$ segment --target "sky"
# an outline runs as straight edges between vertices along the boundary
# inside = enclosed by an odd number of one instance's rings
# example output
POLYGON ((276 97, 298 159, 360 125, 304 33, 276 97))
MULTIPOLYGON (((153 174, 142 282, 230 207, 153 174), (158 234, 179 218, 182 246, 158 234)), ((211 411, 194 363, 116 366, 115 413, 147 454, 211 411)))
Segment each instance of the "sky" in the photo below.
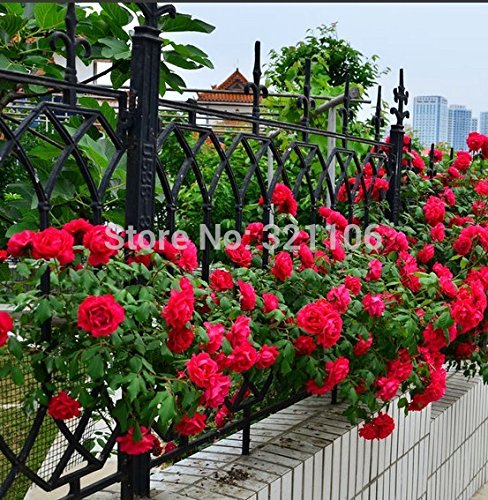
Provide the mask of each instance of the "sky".
POLYGON ((212 34, 187 33, 170 36, 180 43, 190 43, 206 51, 216 68, 180 72, 189 87, 206 87, 220 83, 238 67, 250 79, 252 75, 254 41, 260 39, 262 48, 262 62, 266 64, 270 49, 278 49, 304 39, 307 29, 336 22, 339 36, 350 42, 352 46, 367 55, 378 54, 380 67, 391 67, 390 74, 381 78, 384 98, 392 102, 392 90, 397 85, 399 68, 404 67, 405 83, 411 98, 408 109, 413 110, 413 97, 417 95, 443 95, 450 104, 462 104, 473 110, 473 117, 478 117, 480 111, 488 111, 488 4, 460 3, 368 3, 206 3, 193 3, 175 2, 178 12, 189 14, 216 26, 212 34))

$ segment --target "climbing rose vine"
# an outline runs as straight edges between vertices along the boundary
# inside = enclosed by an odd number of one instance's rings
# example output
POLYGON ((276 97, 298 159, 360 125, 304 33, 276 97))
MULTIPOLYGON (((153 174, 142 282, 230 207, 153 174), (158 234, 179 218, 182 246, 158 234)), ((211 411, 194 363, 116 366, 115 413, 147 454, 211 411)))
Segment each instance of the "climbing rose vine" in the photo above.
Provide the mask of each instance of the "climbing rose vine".
MULTIPOLYGON (((119 448, 129 454, 170 452, 176 446, 172 441, 223 426, 234 418, 232 407, 252 397, 273 377, 275 381, 262 404, 305 390, 312 395, 323 396, 337 387, 339 396, 347 402, 346 416, 354 423, 364 419, 358 434, 366 439, 383 439, 391 434, 396 426, 387 409, 394 404, 408 411, 419 411, 444 396, 447 369, 458 368, 468 376, 481 375, 487 382, 488 182, 481 164, 488 150, 488 139, 471 133, 468 142, 471 152, 459 152, 451 163, 440 149, 433 154, 434 178, 426 176, 426 159, 405 144, 402 222, 396 229, 377 216, 373 247, 364 243, 351 246, 347 234, 348 221, 339 211, 320 206, 314 247, 308 230, 298 232, 293 250, 280 247, 267 256, 265 249, 266 236, 261 222, 249 223, 241 243, 223 248, 215 255, 208 284, 200 279, 197 247, 189 239, 177 247, 165 238, 149 249, 140 235, 120 250, 113 250, 114 239, 104 227, 79 218, 61 227, 15 233, 0 254, 0 265, 8 266, 7 257, 16 259, 15 279, 6 286, 4 301, 14 304, 15 313, 0 313, 0 347, 11 356, 3 357, 0 375, 22 385, 26 375, 39 382, 25 405, 44 404, 54 419, 75 418, 88 409, 111 414, 120 427, 119 448), (47 295, 40 294, 38 282, 49 273, 52 291, 47 295), (326 224, 335 226, 334 242, 326 224), (253 390, 240 391, 245 380, 253 390), (49 337, 41 326, 51 323, 49 337)), ((288 187, 279 183, 272 197, 277 223, 293 221, 300 208, 288 187)), ((386 171, 367 164, 364 168, 366 184, 373 199, 382 199, 387 188, 386 171)), ((360 210, 366 193, 358 190, 355 201, 360 210)), ((347 191, 339 191, 339 204, 347 191)))

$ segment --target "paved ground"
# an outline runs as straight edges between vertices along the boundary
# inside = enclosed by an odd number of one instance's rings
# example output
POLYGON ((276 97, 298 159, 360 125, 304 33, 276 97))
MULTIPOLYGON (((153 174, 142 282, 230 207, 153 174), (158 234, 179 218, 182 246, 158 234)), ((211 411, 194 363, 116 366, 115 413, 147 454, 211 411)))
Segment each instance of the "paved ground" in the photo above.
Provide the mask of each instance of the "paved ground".
POLYGON ((488 483, 487 483, 470 499, 473 500, 488 500, 488 483))

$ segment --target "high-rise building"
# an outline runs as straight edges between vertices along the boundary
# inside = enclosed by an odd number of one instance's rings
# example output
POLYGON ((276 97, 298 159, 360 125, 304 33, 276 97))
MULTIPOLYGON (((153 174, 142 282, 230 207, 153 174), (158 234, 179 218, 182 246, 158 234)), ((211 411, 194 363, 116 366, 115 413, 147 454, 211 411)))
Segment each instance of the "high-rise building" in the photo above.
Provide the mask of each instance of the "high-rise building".
POLYGON ((478 119, 476 118, 472 118, 471 121, 471 127, 470 131, 473 132, 477 132, 478 130, 478 119))
POLYGON ((467 148, 466 140, 471 128, 472 111, 467 109, 466 106, 458 105, 451 105, 449 108, 449 118, 448 137, 448 141, 455 150, 466 150, 467 148))
POLYGON ((418 96, 414 98, 413 121, 413 127, 417 134, 422 145, 429 146, 433 143, 446 142, 448 138, 448 110, 447 101, 444 97, 438 96, 418 96))
POLYGON ((479 126, 479 132, 482 134, 488 135, 488 112, 482 112, 480 113, 479 126))

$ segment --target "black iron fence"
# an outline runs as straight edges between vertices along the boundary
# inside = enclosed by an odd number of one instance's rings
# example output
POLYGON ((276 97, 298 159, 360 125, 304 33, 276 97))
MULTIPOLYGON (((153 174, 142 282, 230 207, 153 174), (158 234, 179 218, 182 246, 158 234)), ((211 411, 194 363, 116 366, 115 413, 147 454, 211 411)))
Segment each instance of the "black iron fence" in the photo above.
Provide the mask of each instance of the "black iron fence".
MULTIPOLYGON (((355 202, 358 192, 362 193, 361 217, 367 225, 369 213, 379 201, 372 194, 372 184, 367 185, 365 169, 371 169, 373 181, 381 169, 385 170, 389 188, 386 193, 387 217, 396 224, 401 206, 400 187, 404 131, 403 122, 408 115, 404 108, 408 101, 401 69, 399 86, 394 91, 395 108, 390 109, 396 120, 389 130, 390 142, 381 141, 383 122, 380 90, 372 126, 372 139, 349 134, 353 97, 347 80, 340 110, 341 133, 312 128, 309 121, 315 105, 310 92, 310 62, 306 62, 303 95, 297 96, 303 115, 299 123, 285 123, 262 115, 262 98, 270 94, 261 81, 260 45, 256 43, 253 81, 245 85, 244 92, 252 95, 252 112, 248 114, 233 113, 206 107, 193 100, 185 102, 159 98, 159 67, 161 43, 158 18, 174 13, 173 7, 139 3, 147 23, 134 29, 130 89, 126 92, 77 83, 74 48, 80 42, 73 29, 76 25, 74 5, 68 4, 66 35, 54 34, 66 43, 68 54, 65 81, 1 70, 0 77, 4 82, 39 86, 63 96, 62 100, 31 100, 23 115, 11 113, 8 107, 0 113, 0 169, 12 160, 22 167, 31 182, 39 217, 39 228, 43 229, 52 224, 53 198, 68 163, 78 171, 93 222, 100 223, 109 220, 116 204, 110 194, 119 180, 117 172, 124 171, 125 225, 140 231, 155 227, 173 232, 184 225, 189 230, 201 220, 211 235, 215 223, 225 218, 241 233, 247 220, 247 207, 262 196, 264 225, 273 220, 271 197, 277 182, 283 183, 291 188, 301 207, 300 219, 314 225, 318 206, 327 203, 342 210, 351 221, 359 208, 355 202), (52 155, 52 168, 47 175, 40 175, 28 143, 31 138, 38 140, 52 155), (82 146, 94 130, 103 136, 107 157, 101 168, 82 146), (83 95, 112 101, 113 119, 108 118, 105 110, 84 106, 83 95), (198 200, 198 213, 188 218, 186 199, 190 190, 192 201, 198 200), (228 127, 229 133, 221 134, 226 125, 237 122, 245 127, 228 127), (222 206, 221 189, 228 203, 222 206), (47 128, 55 133, 48 136, 42 132, 47 128)), ((181 456, 232 431, 243 429, 243 453, 249 453, 250 423, 305 397, 305 393, 292 394, 286 401, 274 401, 262 406, 274 382, 271 374, 262 387, 255 387, 246 377, 236 396, 225 404, 236 418, 225 427, 190 441, 171 429, 161 439, 176 441, 177 449, 156 458, 146 455, 132 457, 118 453, 118 471, 83 489, 79 481, 88 474, 102 468, 114 451, 118 429, 116 422, 107 422, 102 430, 107 436, 102 447, 87 446, 87 431, 104 416, 85 412, 82 417, 68 425, 61 421, 51 421, 43 406, 30 421, 28 428, 14 439, 0 428, 0 452, 7 459, 0 463, 0 498, 7 498, 13 485, 22 476, 47 492, 69 484, 69 499, 84 498, 114 483, 121 483, 121 497, 127 499, 148 494, 150 469, 181 456), (32 459, 46 425, 50 426, 57 450, 42 467, 32 459)), ((211 245, 204 245, 201 276, 207 280, 213 259, 211 245)), ((45 294, 50 292, 49 277, 45 275, 40 286, 45 294)), ((49 340, 50 324, 42 326, 45 340, 49 340)))

